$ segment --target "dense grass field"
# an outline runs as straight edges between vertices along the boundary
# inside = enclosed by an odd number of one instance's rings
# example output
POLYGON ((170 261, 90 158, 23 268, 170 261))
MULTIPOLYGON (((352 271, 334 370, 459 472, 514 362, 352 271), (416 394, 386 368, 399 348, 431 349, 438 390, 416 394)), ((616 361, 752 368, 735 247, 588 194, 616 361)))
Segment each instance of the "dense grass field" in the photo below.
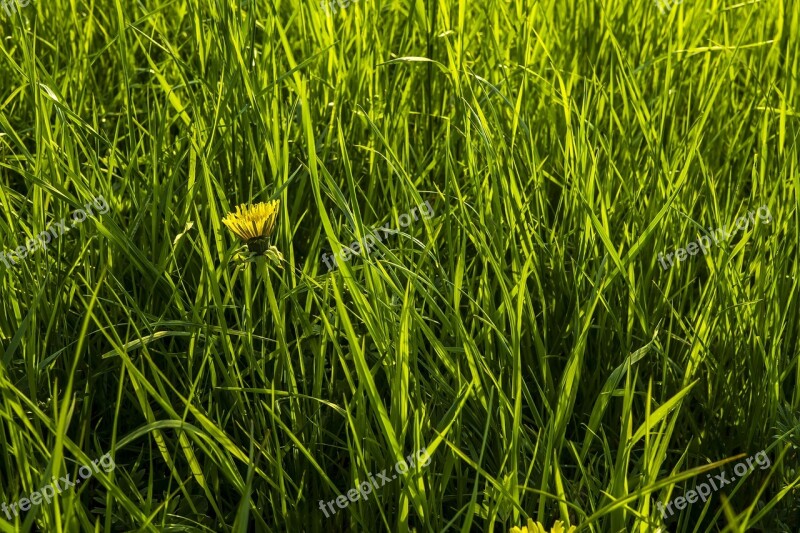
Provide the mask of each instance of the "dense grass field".
POLYGON ((355 1, 334 5, 288 0, 4 0, 0 5, 0 440, 0 531, 93 532, 506 532, 533 519, 550 531, 606 532, 800 532, 800 313, 798 287, 800 176, 800 7, 794 0, 605 2, 598 0, 355 1), (274 201, 256 217, 257 246, 227 227, 237 206, 274 201))

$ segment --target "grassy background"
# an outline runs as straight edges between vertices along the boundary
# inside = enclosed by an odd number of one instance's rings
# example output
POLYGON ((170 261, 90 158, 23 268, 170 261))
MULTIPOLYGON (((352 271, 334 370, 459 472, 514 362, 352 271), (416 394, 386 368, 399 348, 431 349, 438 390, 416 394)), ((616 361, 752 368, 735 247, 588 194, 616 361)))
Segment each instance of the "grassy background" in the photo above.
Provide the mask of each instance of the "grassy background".
POLYGON ((588 532, 799 531, 798 254, 800 11, 792 1, 686 1, 662 16, 653 2, 544 1, 360 1, 328 18, 315 2, 37 0, 11 17, 0 11, 0 245, 11 250, 100 194, 111 207, 9 270, 0 264, 0 459, 0 495, 9 504, 109 451, 118 466, 10 521, 0 514, 1 531, 504 531, 531 516, 550 526, 557 518, 588 532), (235 204, 279 198, 282 204, 274 242, 287 261, 264 270, 236 260, 239 244, 219 221, 235 204), (383 242, 380 254, 355 259, 329 274, 320 254, 347 244, 430 198, 437 216, 383 242), (716 463, 765 449, 772 463, 663 522, 653 502, 669 500, 734 464, 716 463), (656 255, 685 245, 704 227, 720 227, 765 204, 774 218, 665 272, 656 255), (318 506, 425 446, 432 460, 326 520, 318 506))

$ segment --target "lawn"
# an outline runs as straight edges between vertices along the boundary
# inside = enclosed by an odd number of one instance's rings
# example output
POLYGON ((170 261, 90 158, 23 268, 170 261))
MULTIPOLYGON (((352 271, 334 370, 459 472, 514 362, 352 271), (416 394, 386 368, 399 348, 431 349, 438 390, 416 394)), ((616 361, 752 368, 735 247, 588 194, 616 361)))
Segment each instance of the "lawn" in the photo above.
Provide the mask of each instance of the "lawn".
POLYGON ((600 0, 342 0, 338 3, 290 0, 3 0, 0 6, 0 374, 0 532, 519 532, 800 532, 800 314, 797 259, 800 240, 800 9, 794 0, 604 2, 600 0))

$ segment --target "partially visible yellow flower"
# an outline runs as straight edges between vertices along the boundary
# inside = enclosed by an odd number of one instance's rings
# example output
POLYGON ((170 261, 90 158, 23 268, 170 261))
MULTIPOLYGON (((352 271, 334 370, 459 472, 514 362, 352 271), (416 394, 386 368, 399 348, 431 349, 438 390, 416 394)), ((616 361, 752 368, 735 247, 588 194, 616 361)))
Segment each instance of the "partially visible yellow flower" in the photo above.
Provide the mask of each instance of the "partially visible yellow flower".
POLYGON ((221 221, 248 246, 249 251, 261 254, 267 251, 270 238, 274 229, 279 210, 280 200, 274 200, 269 202, 264 202, 249 206, 245 204, 237 206, 235 213, 228 213, 221 221))
POLYGON ((568 530, 564 530, 563 521, 557 520, 551 529, 551 533, 563 533, 566 531, 566 533, 572 533, 576 530, 576 526, 571 526, 568 530))
MULTIPOLYGON (((515 526, 510 529, 508 533, 548 533, 541 523, 533 521, 531 518, 528 518, 527 525, 520 527, 515 526)), ((567 530, 564 529, 562 520, 557 520, 549 533, 572 533, 576 530, 576 526, 572 526, 567 530)))
POLYGON ((540 523, 534 521, 530 518, 528 518, 526 526, 519 527, 515 526, 510 529, 508 533, 546 533, 544 529, 540 523))

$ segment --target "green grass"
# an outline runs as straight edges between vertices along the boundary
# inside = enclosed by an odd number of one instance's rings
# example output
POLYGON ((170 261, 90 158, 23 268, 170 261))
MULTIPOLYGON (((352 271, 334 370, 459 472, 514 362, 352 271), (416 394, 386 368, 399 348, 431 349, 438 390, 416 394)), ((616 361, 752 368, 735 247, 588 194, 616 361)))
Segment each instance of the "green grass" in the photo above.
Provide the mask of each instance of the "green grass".
POLYGON ((542 1, 413 2, 361 0, 328 18, 315 1, 164 2, 36 0, 10 17, 0 13, 0 251, 12 250, 100 194, 111 211, 86 221, 10 269, 0 265, 0 480, 0 498, 9 504, 109 452, 117 466, 10 520, 0 513, 0 531, 304 531, 505 531, 531 517, 549 526, 559 519, 583 532, 796 532, 800 527, 800 368, 797 210, 800 192, 800 12, 792 1, 686 1, 662 16, 654 2, 542 1), (220 222, 238 203, 282 200, 274 243, 286 261, 240 262, 238 241, 220 222), (381 242, 381 253, 351 260, 328 274, 321 253, 342 248, 429 198, 437 215, 381 242), (699 228, 720 227, 765 204, 774 219, 665 271, 656 256, 695 241, 699 228), (654 502, 669 500, 764 449, 772 462, 663 522, 654 502), (318 506, 424 447, 432 459, 326 520, 318 506))

